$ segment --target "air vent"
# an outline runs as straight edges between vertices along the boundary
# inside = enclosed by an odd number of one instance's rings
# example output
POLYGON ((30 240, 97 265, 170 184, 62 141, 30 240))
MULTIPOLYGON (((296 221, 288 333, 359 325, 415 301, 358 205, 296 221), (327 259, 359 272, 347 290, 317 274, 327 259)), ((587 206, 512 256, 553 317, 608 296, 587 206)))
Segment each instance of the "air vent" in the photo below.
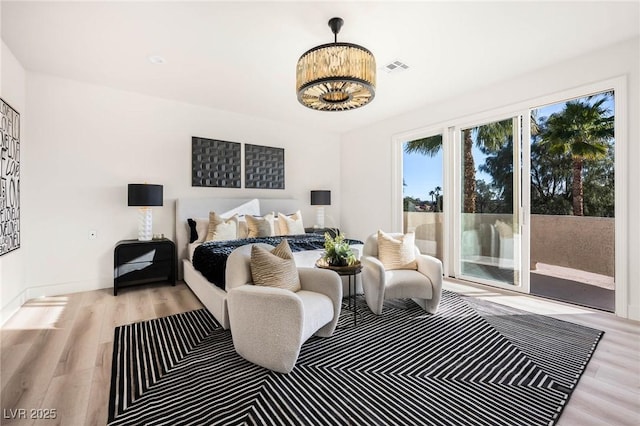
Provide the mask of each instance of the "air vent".
POLYGON ((165 64, 167 62, 166 59, 161 56, 157 55, 152 55, 154 56, 149 56, 148 59, 152 64, 159 65, 165 64))
POLYGON ((399 60, 396 60, 386 65, 382 68, 388 73, 395 73, 408 69, 409 67, 408 65, 399 60))

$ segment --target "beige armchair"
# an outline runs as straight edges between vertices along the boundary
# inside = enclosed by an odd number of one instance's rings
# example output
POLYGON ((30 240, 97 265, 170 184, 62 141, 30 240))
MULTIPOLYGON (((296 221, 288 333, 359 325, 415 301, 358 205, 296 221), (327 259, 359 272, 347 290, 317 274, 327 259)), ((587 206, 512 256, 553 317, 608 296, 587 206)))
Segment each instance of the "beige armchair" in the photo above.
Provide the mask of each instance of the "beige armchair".
MULTIPOLYGON (((226 288, 228 292, 227 301, 230 325, 234 346, 237 353, 247 360, 268 369, 282 373, 289 373, 295 366, 302 345, 310 336, 330 337, 334 332, 340 313, 342 297, 342 283, 338 275, 332 271, 314 268, 298 268, 301 290, 295 292, 279 288, 253 285, 250 263, 251 255, 251 246, 244 246, 236 249, 228 257, 226 269, 226 288)), ((274 249, 270 245, 260 244, 263 248, 274 249)))
MULTIPOLYGON (((361 262, 363 266, 362 281, 366 303, 374 314, 381 315, 384 299, 411 298, 426 311, 433 314, 437 312, 441 297, 442 287, 442 264, 440 260, 431 256, 421 254, 416 247, 416 256, 417 270, 400 269, 392 270, 386 270, 378 257, 378 235, 376 233, 369 236, 365 242, 361 262)), ((395 237, 402 236, 402 233, 391 233, 390 236, 395 237)))

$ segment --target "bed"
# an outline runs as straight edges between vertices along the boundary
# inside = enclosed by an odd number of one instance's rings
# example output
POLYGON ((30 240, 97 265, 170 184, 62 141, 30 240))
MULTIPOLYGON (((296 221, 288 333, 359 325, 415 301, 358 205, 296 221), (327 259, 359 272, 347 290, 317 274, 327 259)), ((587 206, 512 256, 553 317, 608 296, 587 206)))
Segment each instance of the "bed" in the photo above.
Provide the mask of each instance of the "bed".
MULTIPOLYGON (((221 280, 215 277, 220 277, 221 272, 203 270, 204 274, 195 267, 191 259, 201 257, 203 249, 198 242, 190 243, 191 229, 187 223, 188 219, 200 218, 199 224, 204 223, 203 219, 208 217, 210 211, 215 211, 225 218, 236 214, 240 216, 249 215, 264 215, 271 212, 281 212, 288 214, 298 211, 300 206, 298 200, 288 199, 256 199, 234 198, 185 198, 176 200, 175 230, 179 264, 179 275, 196 295, 203 304, 216 318, 225 329, 229 329, 229 323, 226 300, 227 293, 221 280), (213 279, 214 283, 206 278, 205 274, 213 279)), ((300 235, 298 239, 302 245, 299 251, 294 251, 295 264, 300 267, 314 267, 316 260, 322 255, 322 235, 300 235)), ((234 248, 240 245, 261 242, 269 243, 273 246, 280 238, 274 237, 265 241, 258 241, 254 239, 242 240, 231 240, 226 244, 222 242, 204 244, 223 248, 222 252, 226 252, 226 256, 234 248)), ((352 245, 357 258, 362 251, 362 245, 355 240, 352 245)), ((357 293, 362 293, 361 283, 357 279, 356 288, 357 293)), ((292 242, 297 237, 291 237, 289 245, 296 245, 292 242)), ((345 287, 345 293, 349 290, 345 287)))

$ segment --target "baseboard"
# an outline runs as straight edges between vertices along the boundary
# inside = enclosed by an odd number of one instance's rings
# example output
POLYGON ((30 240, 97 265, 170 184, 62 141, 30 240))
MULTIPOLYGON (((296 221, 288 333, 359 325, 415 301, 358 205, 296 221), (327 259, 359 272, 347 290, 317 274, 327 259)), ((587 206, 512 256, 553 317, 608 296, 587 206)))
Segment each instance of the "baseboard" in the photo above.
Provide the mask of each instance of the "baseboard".
POLYGON ((57 284, 35 287, 31 287, 26 290, 28 299, 38 298, 39 297, 58 296, 66 294, 88 291, 90 291, 113 287, 113 283, 112 279, 106 280, 99 280, 98 279, 87 281, 87 280, 57 284))
POLYGON ((41 297, 58 296, 66 294, 103 289, 113 287, 113 280, 111 278, 101 280, 97 279, 88 281, 88 280, 34 287, 30 287, 24 290, 17 296, 0 310, 0 326, 4 325, 7 320, 23 305, 29 300, 41 297))
POLYGON ((18 310, 29 298, 27 294, 27 290, 24 290, 20 293, 0 310, 0 326, 4 325, 6 321, 18 311, 18 310))
POLYGON ((628 308, 628 319, 634 320, 636 321, 640 321, 640 305, 629 305, 628 308))

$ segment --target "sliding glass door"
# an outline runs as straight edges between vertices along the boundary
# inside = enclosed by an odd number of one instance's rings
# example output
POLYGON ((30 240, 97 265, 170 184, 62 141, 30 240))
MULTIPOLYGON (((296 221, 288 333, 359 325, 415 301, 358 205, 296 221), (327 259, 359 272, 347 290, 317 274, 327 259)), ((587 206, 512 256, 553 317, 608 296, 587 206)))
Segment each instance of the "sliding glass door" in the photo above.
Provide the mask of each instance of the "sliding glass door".
POLYGON ((414 232, 416 244, 421 253, 433 256, 443 261, 444 259, 445 243, 443 231, 444 225, 444 205, 443 142, 443 133, 438 133, 408 141, 402 143, 403 161, 403 200, 403 232, 414 232))
POLYGON ((616 272, 626 270, 626 219, 620 212, 625 213, 627 200, 624 190, 625 162, 617 160, 625 157, 627 144, 623 143, 626 99, 623 79, 616 79, 539 99, 537 104, 527 101, 511 107, 444 123, 397 136, 394 163, 402 166, 394 173, 397 182, 393 198, 395 207, 392 219, 396 227, 415 234, 420 251, 442 260, 446 276, 542 296, 627 315, 627 276, 616 272))
POLYGON ((514 116, 506 119, 456 128, 459 165, 457 183, 459 202, 455 207, 457 214, 456 275, 460 278, 482 283, 528 291, 523 287, 521 266, 522 216, 522 198, 521 193, 522 159, 522 116, 514 116))

